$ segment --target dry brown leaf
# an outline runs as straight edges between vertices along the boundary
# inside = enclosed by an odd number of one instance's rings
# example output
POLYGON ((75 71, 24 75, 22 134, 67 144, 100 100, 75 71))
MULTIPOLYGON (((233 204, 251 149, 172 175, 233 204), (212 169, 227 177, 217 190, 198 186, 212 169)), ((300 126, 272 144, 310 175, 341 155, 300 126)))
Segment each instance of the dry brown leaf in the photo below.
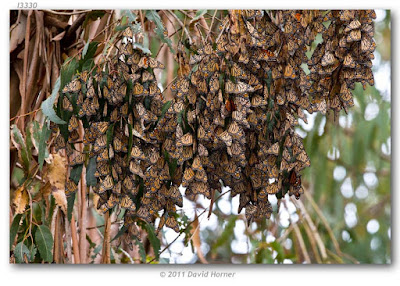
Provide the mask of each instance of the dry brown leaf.
POLYGON ((64 31, 58 34, 52 38, 51 39, 50 41, 58 41, 62 40, 66 32, 64 31))
POLYGON ((195 218, 193 222, 192 223, 192 227, 190 231, 192 235, 191 237, 194 246, 197 251, 197 254, 200 261, 204 264, 208 264, 208 262, 205 258, 203 252, 202 254, 201 246, 200 231, 200 227, 198 219, 197 214, 195 214, 195 218))
POLYGON ((15 192, 15 196, 13 201, 14 207, 15 205, 15 210, 17 214, 22 214, 25 210, 26 206, 29 202, 29 196, 23 184, 22 186, 18 188, 15 192))
POLYGON ((64 213, 67 213, 67 200, 64 189, 53 189, 52 194, 55 199, 57 205, 61 208, 64 213))
POLYGON ((66 159, 59 154, 55 153, 57 154, 50 154, 49 157, 48 173, 47 176, 49 181, 51 185, 57 189, 63 189, 65 188, 66 176, 66 169, 67 163, 66 159))
POLYGON ((49 159, 48 172, 47 176, 50 183, 52 187, 52 193, 58 206, 60 206, 64 213, 66 213, 67 207, 67 201, 65 193, 65 185, 67 169, 66 170, 67 163, 66 159, 59 154, 50 154, 49 159))
POLYGON ((21 13, 19 18, 19 22, 16 23, 15 26, 11 27, 10 44, 10 53, 14 51, 17 47, 20 43, 21 44, 25 37, 26 25, 26 16, 22 13, 21 13))

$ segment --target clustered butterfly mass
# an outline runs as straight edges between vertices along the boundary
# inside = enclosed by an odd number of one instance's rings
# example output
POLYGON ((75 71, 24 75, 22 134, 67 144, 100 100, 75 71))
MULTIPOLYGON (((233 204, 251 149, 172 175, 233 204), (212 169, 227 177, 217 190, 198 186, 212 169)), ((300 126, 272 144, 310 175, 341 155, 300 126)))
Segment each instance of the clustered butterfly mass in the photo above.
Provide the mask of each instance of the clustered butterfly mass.
MULTIPOLYGON (((59 98, 63 111, 71 113, 67 132, 60 132, 56 139, 56 151, 65 147, 71 166, 83 165, 88 160, 95 160, 97 184, 91 188, 98 197, 97 208, 104 213, 118 205, 125 209, 124 222, 130 235, 138 235, 137 221, 152 223, 159 217, 158 230, 165 226, 180 231, 176 216, 176 206, 183 207, 179 186, 186 187, 185 196, 192 201, 199 194, 211 199, 223 184, 230 187, 232 196, 240 195, 239 213, 244 209, 248 222, 271 217, 272 209, 268 196, 273 195, 280 199, 287 193, 298 199, 303 192, 300 172, 311 164, 301 138, 295 131, 299 119, 308 122, 303 110, 324 113, 332 111, 336 114, 342 109, 346 110, 354 104, 351 92, 357 82, 373 85, 372 62, 375 45, 373 38, 375 14, 373 10, 292 10, 267 12, 259 10, 231 10, 220 24, 218 37, 200 46, 189 43, 179 43, 176 58, 179 64, 178 77, 171 87, 175 97, 169 101, 164 98, 157 84, 153 70, 165 66, 132 45, 133 32, 129 27, 123 32, 117 53, 97 72, 82 72, 66 85, 59 98), (309 59, 307 54, 319 33, 323 36, 309 59), (81 138, 85 150, 79 152, 71 146, 81 138), (80 124, 85 132, 78 132, 80 124)), ((76 192, 77 186, 73 179, 66 182, 66 195, 76 192)))

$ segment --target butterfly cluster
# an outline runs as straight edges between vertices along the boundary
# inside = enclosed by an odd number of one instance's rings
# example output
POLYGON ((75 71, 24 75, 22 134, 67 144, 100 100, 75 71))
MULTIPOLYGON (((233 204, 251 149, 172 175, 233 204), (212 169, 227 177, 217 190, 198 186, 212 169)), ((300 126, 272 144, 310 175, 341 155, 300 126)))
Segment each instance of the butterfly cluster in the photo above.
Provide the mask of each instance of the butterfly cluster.
MULTIPOLYGON (((57 104, 68 120, 68 126, 61 127, 55 141, 56 150, 65 149, 71 167, 75 168, 94 160, 96 183, 92 188, 98 199, 97 208, 104 213, 115 207, 125 209, 124 222, 130 235, 138 235, 137 221, 152 223, 159 217, 158 230, 165 226, 180 231, 176 215, 176 206, 183 207, 179 186, 185 187, 185 197, 194 200, 198 194, 211 199, 222 185, 231 187, 231 196, 239 196, 239 213, 244 209, 249 222, 270 218, 272 211, 269 196, 281 198, 287 193, 299 198, 303 192, 301 180, 301 171, 310 165, 310 160, 304 148, 302 139, 295 131, 299 119, 308 122, 305 113, 339 111, 353 105, 351 90, 358 81, 365 85, 374 83, 371 70, 374 48, 372 19, 376 16, 372 10, 331 11, 307 10, 267 11, 257 10, 231 10, 220 24, 218 36, 200 45, 179 43, 176 56, 179 67, 177 80, 170 86, 175 98, 167 102, 158 86, 153 70, 165 66, 133 46, 133 30, 127 28, 122 34, 118 52, 101 67, 91 72, 82 72, 63 88, 57 104), (78 151, 74 146, 78 142, 83 142, 83 150, 78 151), (314 47, 318 34, 323 39, 314 47)), ((77 191, 76 181, 66 180, 66 195, 77 191)))
POLYGON ((325 113, 330 110, 336 112, 353 104, 351 90, 356 82, 373 84, 371 65, 374 49, 372 20, 375 16, 373 11, 321 11, 295 10, 266 12, 258 10, 232 10, 220 25, 220 32, 214 43, 207 43, 198 48, 192 47, 187 61, 187 74, 182 74, 172 88, 176 95, 175 102, 185 108, 181 112, 183 117, 177 127, 175 142, 176 149, 185 147, 188 151, 179 159, 183 172, 182 185, 187 188, 185 194, 189 199, 201 194, 209 198, 222 184, 230 187, 232 196, 240 195, 239 213, 245 207, 248 221, 270 218, 272 208, 267 196, 274 195, 281 199, 287 192, 298 199, 303 192, 300 172, 311 164, 303 145, 302 139, 295 131, 299 119, 308 122, 303 110, 312 113, 318 111, 325 113), (322 35, 322 43, 318 44, 310 59, 307 54, 318 34, 322 35), (301 66, 306 65, 310 72, 301 66))
MULTIPOLYGON (((101 67, 91 72, 85 71, 77 75, 65 86, 60 94, 57 104, 62 106, 61 111, 68 122, 67 127, 60 125, 55 142, 56 151, 64 149, 69 159, 69 164, 72 168, 84 165, 89 169, 90 161, 94 159, 96 184, 91 187, 96 196, 97 208, 104 213, 113 208, 125 209, 124 224, 128 230, 126 237, 130 245, 132 235, 139 235, 137 222, 142 221, 153 223, 162 212, 159 228, 165 225, 179 232, 178 222, 175 217, 176 209, 175 205, 182 206, 182 196, 178 188, 180 184, 179 173, 177 178, 171 175, 172 160, 161 150, 170 134, 175 132, 175 125, 169 127, 167 123, 172 124, 171 113, 162 114, 163 107, 167 104, 156 81, 153 70, 165 68, 162 64, 134 47, 132 43, 132 31, 128 26, 121 36, 118 52, 101 67), (76 143, 83 143, 83 150, 76 150, 76 143)), ((65 188, 67 196, 77 191, 77 185, 74 180, 68 179, 65 188)))

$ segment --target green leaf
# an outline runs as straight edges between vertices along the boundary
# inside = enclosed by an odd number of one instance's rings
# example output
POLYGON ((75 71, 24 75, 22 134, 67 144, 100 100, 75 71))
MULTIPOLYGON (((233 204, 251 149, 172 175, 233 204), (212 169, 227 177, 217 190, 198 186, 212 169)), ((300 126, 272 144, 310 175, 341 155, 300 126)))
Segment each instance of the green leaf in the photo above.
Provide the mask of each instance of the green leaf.
POLYGON ((161 114, 158 120, 159 120, 163 119, 167 111, 170 107, 172 103, 171 99, 170 101, 168 101, 163 105, 161 110, 161 114))
POLYGON ((89 161, 88 165, 86 169, 86 182, 88 186, 95 186, 97 183, 97 179, 94 175, 96 171, 96 157, 92 157, 89 161))
POLYGON ((12 125, 11 132, 11 139, 15 147, 18 149, 20 158, 21 158, 23 167, 25 172, 29 171, 30 161, 30 160, 27 149, 26 144, 21 132, 16 125, 12 125))
POLYGON ((136 14, 131 12, 131 10, 123 10, 128 18, 130 22, 135 22, 137 18, 137 15, 136 14))
POLYGON ((61 68, 60 79, 60 90, 62 90, 67 83, 71 81, 79 66, 79 65, 76 59, 74 58, 67 58, 65 62, 61 68))
POLYGON ((57 116, 57 115, 53 107, 58 93, 60 89, 61 82, 60 77, 56 80, 51 96, 44 101, 42 102, 41 107, 43 114, 48 117, 51 121, 57 124, 66 124, 66 122, 57 116))
POLYGON ((111 123, 107 130, 106 134, 107 138, 107 148, 108 146, 108 145, 112 143, 113 139, 114 126, 114 122, 112 125, 111 123))
POLYGON ((116 32, 121 31, 123 31, 128 27, 130 26, 126 25, 122 25, 120 26, 116 26, 115 29, 116 32))
POLYGON ((70 172, 70 179, 74 181, 76 185, 77 184, 78 184, 80 180, 83 167, 83 164, 81 164, 73 167, 70 172))
POLYGON ((82 58, 84 58, 87 52, 89 47, 90 41, 88 41, 85 45, 83 50, 82 53, 82 58))
POLYGON ((17 214, 14 218, 10 227, 10 251, 12 247, 12 245, 18 232, 20 221, 23 214, 17 214))
POLYGON ((128 228, 124 225, 115 236, 111 241, 113 241, 117 239, 121 236, 126 232, 128 228))
POLYGON ((175 54, 175 52, 172 46, 172 42, 170 38, 168 38, 165 34, 166 30, 160 17, 156 11, 154 10, 147 10, 146 14, 146 18, 150 21, 154 22, 156 26, 154 30, 154 31, 160 40, 168 45, 172 53, 175 54))
POLYGON ((67 216, 69 221, 71 221, 72 217, 72 214, 75 201, 76 193, 73 193, 68 196, 67 197, 67 216))
POLYGON ((207 10, 198 10, 195 16, 190 22, 190 24, 194 22, 199 20, 203 15, 207 13, 207 10))
POLYGON ((22 240, 21 242, 17 244, 14 250, 14 254, 16 261, 16 263, 25 263, 25 257, 26 255, 28 262, 30 259, 30 252, 28 248, 24 243, 22 240))
POLYGON ((47 128, 46 124, 43 124, 42 129, 42 131, 40 137, 39 146, 38 157, 39 169, 42 170, 44 159, 45 159, 46 143, 50 135, 51 131, 47 128))
POLYGON ((134 237, 135 243, 138 247, 139 254, 141 258, 141 262, 146 262, 146 252, 144 248, 143 244, 136 236, 134 237))
POLYGON ((33 145, 31 133, 31 128, 32 122, 31 122, 27 124, 25 132, 26 136, 26 140, 25 138, 26 144, 26 149, 28 158, 32 159, 32 151, 33 145))
POLYGON ((53 238, 51 233, 48 227, 44 225, 38 225, 37 229, 35 233, 35 239, 40 255, 44 261, 52 263, 53 259, 52 251, 53 243, 53 238))
POLYGON ((83 51, 82 54, 83 60, 86 61, 93 58, 96 52, 98 46, 98 42, 88 42, 85 46, 83 51))
POLYGON ((32 244, 30 248, 30 257, 29 262, 33 262, 35 258, 35 256, 37 252, 37 246, 36 248, 34 244, 32 244))
POLYGON ((154 228, 154 226, 149 224, 150 223, 146 223, 145 222, 144 227, 146 230, 147 231, 149 240, 153 248, 155 255, 155 259, 158 260, 159 260, 160 242, 160 241, 155 233, 154 228))
MULTIPOLYGON (((39 155, 39 144, 41 136, 41 131, 42 129, 39 123, 40 122, 35 121, 34 120, 30 126, 31 142, 32 140, 33 145, 39 155)), ((47 146, 45 146, 45 151, 44 158, 46 158, 49 156, 49 152, 47 146)))

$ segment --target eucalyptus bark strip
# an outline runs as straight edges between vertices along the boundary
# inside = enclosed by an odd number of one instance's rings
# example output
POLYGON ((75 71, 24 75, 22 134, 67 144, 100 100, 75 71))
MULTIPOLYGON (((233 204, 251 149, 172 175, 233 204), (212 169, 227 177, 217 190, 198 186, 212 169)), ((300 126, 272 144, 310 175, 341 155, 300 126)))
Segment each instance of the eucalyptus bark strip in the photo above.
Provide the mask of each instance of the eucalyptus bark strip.
POLYGON ((101 263, 104 264, 109 264, 111 263, 110 258, 110 249, 111 245, 110 241, 111 241, 110 237, 111 223, 111 219, 108 211, 105 215, 105 226, 103 242, 102 257, 101 263))
POLYGON ((79 247, 78 241, 78 237, 76 227, 76 222, 74 216, 75 215, 72 215, 71 222, 71 230, 72 244, 74 255, 74 262, 75 264, 79 264, 81 263, 79 247))

